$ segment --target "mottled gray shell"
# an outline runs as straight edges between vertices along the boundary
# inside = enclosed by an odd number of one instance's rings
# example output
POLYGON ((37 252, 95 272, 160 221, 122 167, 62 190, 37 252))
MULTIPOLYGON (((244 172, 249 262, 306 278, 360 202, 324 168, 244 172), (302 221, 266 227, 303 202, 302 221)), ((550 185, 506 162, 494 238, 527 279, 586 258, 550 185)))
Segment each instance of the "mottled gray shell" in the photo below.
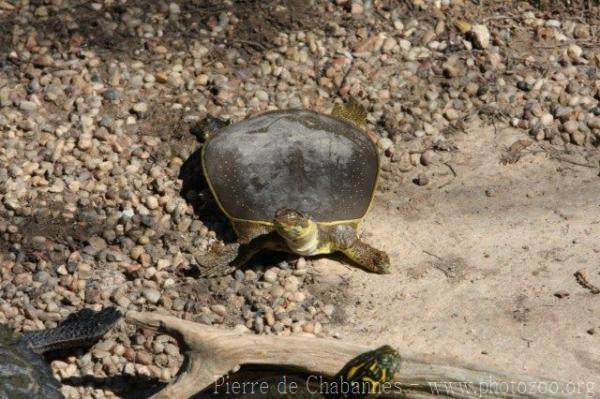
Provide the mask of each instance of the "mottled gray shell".
POLYGON ((282 208, 291 208, 302 212, 318 222, 331 222, 361 219, 368 210, 377 181, 379 162, 377 148, 364 132, 337 118, 306 110, 290 110, 265 113, 222 128, 205 144, 202 155, 203 168, 211 189, 223 211, 231 218, 252 221, 271 221, 276 211, 282 208))
POLYGON ((6 326, 0 324, 0 399, 65 399, 60 390, 60 383, 53 377, 51 369, 45 362, 41 356, 29 349, 24 341, 18 340, 13 338, 12 333, 6 326))

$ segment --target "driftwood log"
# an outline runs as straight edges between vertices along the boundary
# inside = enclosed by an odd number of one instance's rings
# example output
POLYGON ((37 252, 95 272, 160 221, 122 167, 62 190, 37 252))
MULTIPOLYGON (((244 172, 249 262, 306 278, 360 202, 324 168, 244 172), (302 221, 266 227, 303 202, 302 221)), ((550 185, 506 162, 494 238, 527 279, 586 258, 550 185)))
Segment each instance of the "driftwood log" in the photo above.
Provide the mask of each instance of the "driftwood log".
MULTIPOLYGON (((175 380, 152 397, 158 399, 176 399, 189 398, 214 384, 218 379, 243 365, 277 365, 324 376, 333 376, 351 359, 361 353, 373 348, 341 341, 302 336, 260 336, 208 326, 157 313, 142 313, 130 311, 125 317, 128 321, 141 327, 155 329, 173 336, 179 340, 185 355, 184 365, 175 380)), ((574 387, 563 383, 520 375, 506 375, 447 364, 441 364, 403 357, 400 370, 396 375, 390 394, 383 397, 426 398, 535 398, 586 398, 585 392, 575 392, 574 387)))

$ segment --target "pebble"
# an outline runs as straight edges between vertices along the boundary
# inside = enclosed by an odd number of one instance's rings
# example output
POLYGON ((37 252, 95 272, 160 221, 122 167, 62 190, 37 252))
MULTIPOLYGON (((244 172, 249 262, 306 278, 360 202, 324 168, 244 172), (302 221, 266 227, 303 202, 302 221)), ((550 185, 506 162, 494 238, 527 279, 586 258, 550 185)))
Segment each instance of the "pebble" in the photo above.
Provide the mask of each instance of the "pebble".
POLYGON ((226 316, 227 312, 227 308, 223 305, 219 304, 216 304, 211 306, 211 310, 216 314, 223 317, 226 316))
POLYGON ((46 55, 39 55, 41 56, 37 56, 33 57, 31 61, 34 66, 39 68, 43 68, 52 66, 54 62, 52 58, 50 56, 46 55))
POLYGON ((436 155, 434 151, 430 150, 426 150, 421 154, 420 161, 422 165, 427 166, 433 163, 434 160, 436 155))
POLYGON ((146 197, 144 202, 149 209, 154 210, 158 208, 159 208, 159 202, 157 198, 153 196, 150 196, 146 197))
POLYGON ((459 114, 456 110, 451 108, 452 109, 449 109, 444 112, 444 116, 447 120, 452 121, 453 121, 459 118, 459 114))
POLYGON ((429 180, 426 175, 422 174, 420 174, 414 179, 414 183, 419 186, 424 186, 428 184, 429 182, 429 180))
POLYGON ((34 102, 30 101, 21 101, 19 104, 19 109, 26 112, 33 112, 37 110, 38 109, 38 105, 34 102))
POLYGON ((587 123, 588 127, 592 129, 600 129, 600 117, 593 117, 595 118, 590 118, 587 123))
POLYGON ((106 99, 110 101, 115 101, 121 98, 121 94, 118 90, 111 88, 107 89, 102 93, 102 96, 106 99))
POLYGON ((140 102, 135 104, 134 104, 132 108, 134 112, 140 115, 145 114, 148 110, 148 105, 144 102, 140 102))
POLYGON ((470 34, 471 40, 475 48, 484 49, 488 48, 490 40, 490 33, 488 29, 485 25, 473 25, 470 30, 470 34))
POLYGON ((391 148, 393 147, 393 141, 388 138, 382 138, 378 140, 378 144, 382 151, 386 151, 391 148))
POLYGON ((517 88, 520 90, 527 92, 531 91, 532 87, 528 82, 524 81, 518 81, 517 84, 517 88))
POLYGON ((569 58, 573 59, 577 59, 582 56, 583 52, 583 49, 579 46, 575 44, 572 44, 567 47, 566 53, 569 58))
POLYGON ((584 145, 586 140, 586 136, 584 133, 577 131, 571 133, 571 139, 574 144, 579 145, 584 145))
POLYGON ((153 304, 154 304, 158 303, 161 297, 161 295, 159 291, 153 288, 145 288, 142 290, 142 294, 147 301, 153 304))
POLYGON ((269 269, 264 273, 263 277, 264 281, 271 283, 275 282, 278 278, 278 273, 277 269, 271 268, 273 269, 269 269))
POLYGON ((570 295, 569 292, 568 292, 564 290, 561 290, 556 292, 555 291, 554 296, 555 296, 560 299, 568 297, 570 295))
POLYGON ((566 121, 562 126, 564 130, 565 131, 569 133, 574 133, 578 131, 579 123, 575 121, 566 121))

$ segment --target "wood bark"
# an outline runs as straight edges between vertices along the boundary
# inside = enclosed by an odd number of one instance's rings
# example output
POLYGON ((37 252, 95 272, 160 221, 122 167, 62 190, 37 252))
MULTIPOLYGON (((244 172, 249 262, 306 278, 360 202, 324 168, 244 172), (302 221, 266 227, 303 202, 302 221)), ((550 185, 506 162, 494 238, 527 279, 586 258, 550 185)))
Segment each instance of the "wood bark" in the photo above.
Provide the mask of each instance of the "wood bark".
MULTIPOLYGON (((179 338, 185 357, 184 365, 178 376, 162 390, 152 397, 156 399, 175 399, 188 398, 212 385, 220 378, 243 365, 277 365, 329 377, 334 376, 351 358, 374 348, 342 341, 304 336, 275 336, 255 335, 208 326, 157 313, 142 313, 130 311, 126 316, 127 320, 142 327, 156 329, 179 338)), ((504 375, 497 372, 478 370, 453 364, 431 362, 427 360, 402 357, 401 369, 395 376, 395 380, 390 386, 391 392, 381 397, 427 398, 455 398, 459 399, 488 398, 586 398, 585 392, 573 392, 575 386, 523 375, 504 375)))

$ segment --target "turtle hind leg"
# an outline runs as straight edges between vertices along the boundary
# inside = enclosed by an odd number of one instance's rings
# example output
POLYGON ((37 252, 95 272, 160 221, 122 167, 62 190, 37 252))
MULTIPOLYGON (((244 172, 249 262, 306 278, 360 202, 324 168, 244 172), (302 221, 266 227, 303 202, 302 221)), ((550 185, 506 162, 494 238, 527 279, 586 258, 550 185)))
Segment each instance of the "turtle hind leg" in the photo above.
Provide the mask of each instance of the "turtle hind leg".
POLYGON ((121 318, 121 314, 116 308, 111 306, 97 312, 90 309, 84 309, 67 317, 58 327, 50 329, 31 332, 24 335, 19 340, 24 343, 32 350, 37 353, 43 353, 51 350, 85 346, 92 344, 99 339, 121 318))
POLYGON ((365 269, 372 272, 382 274, 390 273, 390 260, 388 255, 384 252, 373 247, 368 244, 357 239, 352 246, 346 248, 341 251, 350 259, 365 269))

